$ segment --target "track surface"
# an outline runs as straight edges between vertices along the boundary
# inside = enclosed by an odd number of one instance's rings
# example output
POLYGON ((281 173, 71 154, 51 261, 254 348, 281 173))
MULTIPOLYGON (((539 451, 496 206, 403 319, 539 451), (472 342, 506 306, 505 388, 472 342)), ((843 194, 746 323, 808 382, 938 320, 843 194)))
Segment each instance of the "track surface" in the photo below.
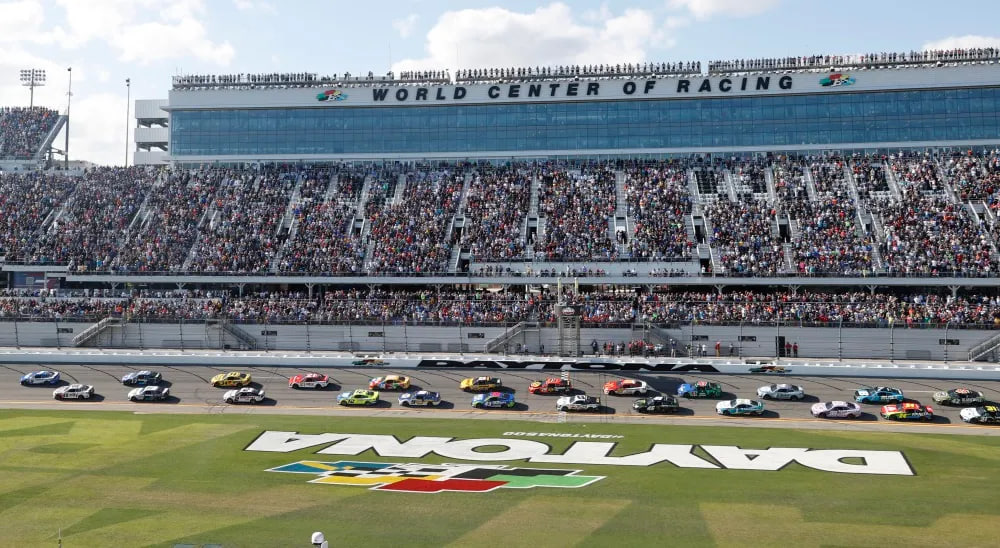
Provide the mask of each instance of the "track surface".
MULTIPOLYGON (((88 401, 53 401, 51 386, 21 387, 17 379, 32 368, 21 365, 0 365, 0 407, 129 410, 138 412, 319 414, 356 413, 379 416, 403 416, 466 417, 534 420, 544 422, 649 422, 680 424, 825 428, 859 430, 889 430, 1000 435, 1000 427, 966 425, 959 417, 959 408, 935 405, 936 418, 932 424, 899 423, 880 419, 878 405, 863 405, 864 415, 855 421, 814 419, 809 412, 812 402, 851 399, 854 390, 864 384, 900 387, 910 400, 931 403, 933 392, 957 387, 948 381, 928 379, 901 380, 895 379, 737 375, 680 376, 676 375, 636 375, 656 391, 674 395, 679 383, 706 379, 723 384, 723 399, 742 397, 756 398, 756 388, 768 383, 785 382, 803 386, 808 396, 801 402, 766 401, 764 416, 751 418, 719 417, 715 412, 716 399, 681 399, 682 410, 675 415, 642 415, 631 410, 634 397, 603 396, 601 389, 604 382, 625 377, 606 373, 573 372, 572 381, 576 391, 601 396, 606 408, 600 413, 556 413, 554 395, 530 395, 526 387, 530 381, 543 378, 547 372, 434 369, 395 371, 383 368, 332 368, 315 370, 330 376, 331 385, 327 390, 289 389, 287 377, 304 371, 285 367, 248 369, 253 378, 252 386, 264 389, 267 397, 260 405, 227 405, 221 399, 226 389, 211 387, 209 379, 224 369, 188 366, 159 368, 172 395, 167 402, 131 403, 125 397, 130 388, 119 383, 122 375, 137 368, 121 365, 88 366, 78 365, 61 367, 62 384, 74 382, 95 385, 96 396, 88 401), (335 404, 338 392, 366 387, 369 378, 390 373, 410 375, 414 388, 441 392, 443 402, 437 409, 406 409, 397 404, 398 393, 383 391, 378 405, 366 408, 346 408, 335 404), (515 393, 518 403, 514 410, 473 410, 470 405, 472 395, 457 389, 461 378, 486 374, 499 375, 507 390, 515 393)), ((988 400, 1000 400, 1000 381, 979 381, 962 385, 981 391, 988 400)))

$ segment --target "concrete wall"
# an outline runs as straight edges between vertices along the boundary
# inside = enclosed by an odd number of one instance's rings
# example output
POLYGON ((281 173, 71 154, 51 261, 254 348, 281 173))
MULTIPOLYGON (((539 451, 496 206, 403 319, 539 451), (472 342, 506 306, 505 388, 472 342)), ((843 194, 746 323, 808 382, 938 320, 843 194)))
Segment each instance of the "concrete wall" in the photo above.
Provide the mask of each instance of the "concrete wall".
MULTIPOLYGON (((710 356, 714 356, 715 341, 721 342, 723 356, 728 355, 731 343, 737 356, 775 357, 778 338, 799 345, 798 356, 804 358, 845 358, 904 360, 966 360, 970 348, 1000 333, 986 330, 885 328, 879 329, 800 327, 716 327, 695 325, 660 331, 660 335, 647 335, 648 340, 664 343, 666 335, 677 340, 681 356, 687 343, 705 344, 710 356), (954 344, 943 344, 947 338, 954 344)), ((487 343, 503 334, 505 330, 499 327, 452 327, 379 325, 232 325, 257 342, 257 349, 264 350, 356 351, 385 352, 484 352, 487 343)), ((99 348, 174 349, 241 349, 238 338, 221 327, 197 323, 155 324, 129 323, 107 329, 86 345, 99 348)), ((0 322, 0 347, 72 347, 73 338, 93 324, 87 323, 45 322, 0 322)), ((518 344, 532 353, 558 351, 558 328, 542 328, 523 332, 509 340, 507 351, 514 354, 518 344)), ((582 328, 579 345, 584 354, 591 354, 591 342, 621 342, 644 337, 642 330, 601 328, 582 328)))

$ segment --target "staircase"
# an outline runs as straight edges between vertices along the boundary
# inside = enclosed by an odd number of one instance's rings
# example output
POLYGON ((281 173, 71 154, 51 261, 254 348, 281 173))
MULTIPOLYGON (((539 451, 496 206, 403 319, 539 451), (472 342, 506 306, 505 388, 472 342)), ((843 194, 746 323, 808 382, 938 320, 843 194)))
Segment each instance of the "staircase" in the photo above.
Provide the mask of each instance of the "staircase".
POLYGON ((72 340, 74 347, 81 347, 86 346, 92 341, 98 338, 102 333, 111 328, 124 325, 123 319, 119 318, 107 317, 78 334, 72 340))
POLYGON ((398 177, 394 195, 391 200, 390 205, 396 205, 402 202, 403 198, 405 194, 407 185, 406 182, 406 175, 401 172, 398 177))
POLYGON ((991 336, 984 341, 970 348, 968 356, 968 361, 976 361, 988 356, 988 359, 996 361, 997 353, 1000 348, 1000 334, 996 334, 991 336))
POLYGON ((774 182, 773 168, 768 167, 764 170, 765 176, 765 181, 767 186, 767 190, 770 203, 776 203, 776 192, 774 182))
POLYGON ((231 336, 238 341, 241 349, 252 350, 256 350, 258 345, 256 339, 254 338, 244 330, 232 324, 227 320, 221 320, 214 319, 210 320, 206 320, 205 326, 206 332, 212 329, 217 329, 231 336))
POLYGON ((527 323, 522 321, 509 328, 505 329, 504 333, 490 341, 485 346, 485 352, 490 353, 505 352, 509 350, 509 344, 516 338, 526 331, 527 323))
POLYGON ((56 138, 68 121, 68 117, 65 115, 61 115, 57 117, 56 122, 51 130, 46 136, 38 150, 35 154, 33 158, 36 161, 41 161, 45 160, 45 154, 49 149, 56 138))
POLYGON ((817 192, 815 186, 815 182, 812 175, 811 167, 805 164, 803 167, 804 178, 806 185, 807 193, 810 201, 817 202, 817 192))

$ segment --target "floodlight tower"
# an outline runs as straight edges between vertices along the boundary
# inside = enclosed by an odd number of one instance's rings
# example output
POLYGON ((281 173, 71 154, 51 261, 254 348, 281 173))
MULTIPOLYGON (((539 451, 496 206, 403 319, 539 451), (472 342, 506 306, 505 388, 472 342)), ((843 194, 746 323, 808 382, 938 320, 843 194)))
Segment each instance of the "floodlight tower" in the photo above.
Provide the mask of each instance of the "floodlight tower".
POLYGON ((30 91, 30 107, 33 107, 33 98, 34 88, 44 86, 46 78, 46 74, 44 69, 22 69, 20 72, 20 78, 22 86, 29 87, 30 91))

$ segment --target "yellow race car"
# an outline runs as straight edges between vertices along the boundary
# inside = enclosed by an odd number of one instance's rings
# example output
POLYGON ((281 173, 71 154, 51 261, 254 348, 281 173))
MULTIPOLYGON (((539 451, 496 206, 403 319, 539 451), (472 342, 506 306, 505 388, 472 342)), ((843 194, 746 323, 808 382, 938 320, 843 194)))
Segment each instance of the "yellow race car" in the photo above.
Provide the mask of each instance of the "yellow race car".
POLYGON ((480 392, 496 390, 502 387, 501 379, 485 376, 470 378, 463 379, 460 383, 460 389, 473 392, 480 392))
POLYGON ((243 387, 249 385, 251 381, 251 375, 247 373, 243 372, 232 371, 227 373, 215 375, 210 382, 213 387, 243 387))

